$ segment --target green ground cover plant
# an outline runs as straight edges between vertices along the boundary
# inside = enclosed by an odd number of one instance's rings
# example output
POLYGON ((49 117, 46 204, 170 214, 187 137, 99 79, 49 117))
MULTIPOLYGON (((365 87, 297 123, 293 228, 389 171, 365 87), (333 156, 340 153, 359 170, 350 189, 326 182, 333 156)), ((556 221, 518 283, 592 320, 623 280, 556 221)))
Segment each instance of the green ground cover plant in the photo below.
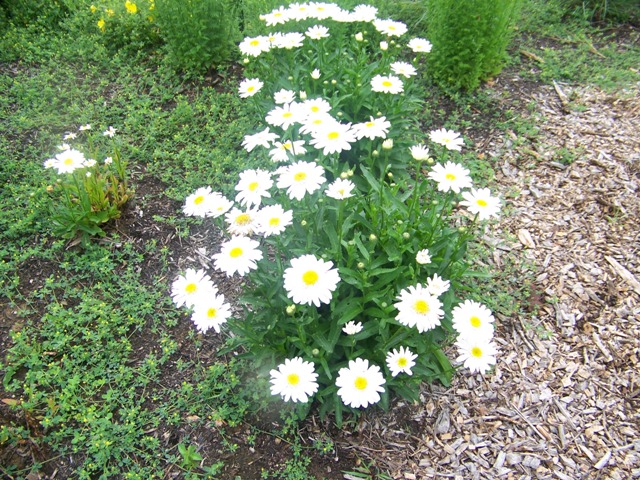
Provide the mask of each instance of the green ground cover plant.
MULTIPOLYGON (((186 314, 176 309, 169 296, 176 273, 194 265, 189 261, 204 247, 213 255, 221 240, 208 219, 184 217, 184 199, 203 185, 232 197, 241 172, 274 167, 267 151, 243 149, 244 136, 261 130, 271 94, 284 88, 313 95, 336 90, 343 122, 363 123, 359 115, 377 117, 378 109, 363 104, 356 115, 357 98, 343 98, 350 92, 337 59, 331 76, 301 87, 302 69, 263 87, 263 97, 239 98, 237 88, 242 79, 262 75, 256 58, 243 65, 240 49, 235 54, 240 61, 186 76, 176 72, 175 60, 168 56, 148 1, 136 2, 136 13, 130 13, 125 2, 115 2, 114 15, 109 17, 107 3, 70 1, 49 2, 39 11, 37 2, 4 2, 0 8, 0 340, 2 380, 0 402, 0 474, 8 479, 57 473, 57 478, 230 478, 335 478, 345 472, 364 478, 385 478, 386 472, 369 458, 359 461, 354 452, 342 452, 339 464, 333 460, 342 431, 313 417, 306 422, 270 393, 270 372, 252 370, 231 353, 221 354, 225 337, 197 332, 186 314), (54 235, 47 188, 58 175, 43 167, 65 135, 88 123, 103 146, 111 148, 103 132, 113 125, 127 169, 127 182, 134 192, 119 216, 99 225, 106 235, 93 237, 82 248, 54 235), (275 454, 259 461, 251 450, 275 454), (334 472, 317 467, 327 461, 334 472), (105 32, 97 24, 103 17, 105 32)), ((427 175, 432 165, 414 160, 408 148, 441 127, 466 131, 480 125, 533 136, 533 126, 514 115, 499 112, 501 101, 486 87, 473 94, 446 95, 414 76, 403 101, 419 96, 424 101, 405 127, 397 111, 389 134, 395 145, 383 151, 381 138, 364 140, 372 145, 370 179, 360 172, 349 177, 360 192, 369 191, 370 204, 389 202, 385 241, 353 215, 357 208, 343 208, 343 220, 351 216, 363 234, 350 246, 347 230, 332 232, 321 248, 330 253, 341 244, 355 283, 361 282, 360 260, 370 269, 392 267, 372 264, 384 249, 405 245, 406 213, 391 197, 420 191, 400 182, 402 166, 427 175), (388 171, 382 160, 393 158, 394 170, 388 171), (405 222, 392 229, 391 215, 405 222)), ((530 81, 560 79, 614 86, 637 78, 632 70, 638 47, 624 45, 586 22, 566 22, 555 2, 527 2, 510 69, 527 74, 530 81), (570 39, 568 43, 557 41, 552 52, 532 42, 536 34, 570 39), (541 65, 518 55, 518 49, 529 49, 547 61, 541 65), (606 57, 591 53, 590 44, 606 57)), ((465 297, 483 303, 500 316, 529 313, 531 290, 521 280, 520 270, 534 267, 508 261, 501 272, 487 272, 481 261, 490 252, 471 243, 468 264, 482 274, 455 282, 465 297), (496 292, 488 301, 481 293, 490 287, 496 292)), ((467 166, 478 188, 492 187, 494 160, 474 158, 472 141, 467 137, 461 153, 429 143, 433 161, 452 159, 467 166)), ((271 0, 244 0, 239 13, 244 35, 258 36, 275 30, 257 16, 281 5, 271 0)), ((322 197, 324 188, 305 200, 306 211, 329 218, 340 215, 340 202, 322 197)), ((335 28, 352 37, 346 48, 380 52, 372 30, 357 44, 356 30, 344 25, 335 28)), ((353 167, 347 151, 326 174, 333 182, 353 167)), ((410 63, 415 58, 390 42, 386 55, 410 63)), ((417 244, 399 252, 399 263, 415 257, 417 244)), ((339 293, 359 299, 358 285, 346 284, 339 293)), ((423 35, 421 22, 406 21, 411 36, 423 35)), ((290 323, 316 307, 298 304, 290 323)), ((385 18, 396 18, 392 3, 379 3, 385 18)), ((288 245, 304 251, 307 231, 288 245)), ((219 289, 230 298, 237 285, 231 280, 219 289)), ((355 432, 358 426, 345 417, 343 428, 355 432)), ((350 346, 337 343, 334 349, 347 356, 350 346)), ((435 265, 412 268, 432 275, 435 265)), ((406 5, 405 12, 419 12, 419 6, 406 5)), ((384 308, 371 299, 365 308, 384 308)), ((345 2, 342 7, 352 9, 359 2, 345 2)), ((294 303, 284 294, 276 301, 294 303)), ((282 201, 295 202, 280 192, 282 201)))

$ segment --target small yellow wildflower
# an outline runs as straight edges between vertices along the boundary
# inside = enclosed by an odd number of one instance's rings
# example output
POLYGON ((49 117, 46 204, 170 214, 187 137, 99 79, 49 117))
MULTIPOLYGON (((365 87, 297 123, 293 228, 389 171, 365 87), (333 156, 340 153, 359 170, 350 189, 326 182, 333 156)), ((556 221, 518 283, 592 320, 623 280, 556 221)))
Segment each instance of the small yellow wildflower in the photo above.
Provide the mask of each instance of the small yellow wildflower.
POLYGON ((106 9, 105 11, 107 15, 111 17, 111 15, 112 17, 115 13, 113 9, 106 9))
POLYGON ((96 5, 92 5, 90 6, 90 10, 93 14, 94 13, 97 11, 97 7, 94 6, 96 5))
POLYGON ((105 23, 104 19, 101 18, 97 23, 98 28, 103 32, 105 31, 105 23))
POLYGON ((125 3, 125 7, 128 12, 132 14, 135 14, 137 11, 137 5, 127 0, 125 3))

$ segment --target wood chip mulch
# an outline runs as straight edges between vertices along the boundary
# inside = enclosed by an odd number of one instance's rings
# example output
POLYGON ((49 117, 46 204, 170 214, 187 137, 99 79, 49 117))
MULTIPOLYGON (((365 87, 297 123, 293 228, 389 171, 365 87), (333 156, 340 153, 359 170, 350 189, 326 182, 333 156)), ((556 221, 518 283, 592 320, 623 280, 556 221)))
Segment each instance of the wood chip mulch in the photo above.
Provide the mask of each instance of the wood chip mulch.
POLYGON ((536 87, 527 94, 536 108, 527 112, 522 101, 522 115, 533 115, 540 129, 537 135, 519 138, 515 133, 478 140, 479 152, 493 157, 497 165, 497 185, 506 202, 502 219, 486 231, 502 241, 492 261, 499 270, 502 255, 516 255, 535 266, 534 288, 538 311, 526 319, 499 319, 497 339, 501 352, 495 370, 483 377, 460 370, 449 390, 435 385, 426 388, 422 405, 399 405, 385 416, 367 417, 358 442, 338 444, 339 448, 352 449, 390 470, 398 479, 602 479, 623 480, 640 477, 640 266, 640 198, 640 93, 637 87, 612 94, 589 88, 558 84, 536 87), (370 435, 370 444, 361 439, 370 435))

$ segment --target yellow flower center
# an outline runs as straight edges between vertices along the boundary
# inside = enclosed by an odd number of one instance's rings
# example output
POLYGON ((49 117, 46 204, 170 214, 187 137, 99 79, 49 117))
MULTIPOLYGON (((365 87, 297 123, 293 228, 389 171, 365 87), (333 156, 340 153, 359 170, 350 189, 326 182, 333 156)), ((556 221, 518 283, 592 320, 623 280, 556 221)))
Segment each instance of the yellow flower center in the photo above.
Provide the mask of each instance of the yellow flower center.
POLYGON ((197 285, 194 283, 190 283, 185 287, 185 291, 189 294, 191 294, 195 293, 197 289, 197 285))
POLYGON ((357 377, 355 380, 354 385, 356 389, 361 390, 365 390, 367 386, 368 383, 366 378, 362 377, 357 377))
POLYGON ((315 105, 311 107, 310 110, 315 113, 319 112, 320 110, 319 106, 315 105))
POLYGON ((478 347, 473 347, 471 351, 471 355, 477 358, 481 358, 482 356, 482 350, 478 347))
POLYGON ((258 46, 260 42, 257 40, 255 39, 250 42, 250 45, 256 47, 254 46, 258 46))
POLYGON ((207 316, 210 318, 212 318, 216 317, 217 313, 217 310, 214 308, 209 308, 207 312, 207 316))
POLYGON ((194 200, 194 204, 197 205, 201 204, 204 200, 204 196, 201 195, 201 196, 196 197, 194 200))
POLYGON ((396 29, 396 27, 392 25, 389 25, 388 28, 388 30, 393 31, 397 30, 396 29))
POLYGON ((376 124, 373 122, 366 122, 365 125, 366 127, 370 127, 369 128, 374 126, 376 124))
POLYGON ((247 89, 247 92, 253 92, 255 90, 255 86, 251 85, 253 86, 249 86, 247 89))
POLYGON ((313 122, 312 123, 316 125, 321 125, 323 122, 323 120, 318 118, 318 119, 313 120, 313 122))
POLYGON ((254 191, 258 188, 259 184, 258 182, 252 182, 248 187, 250 191, 254 191))
POLYGON ((275 227, 280 225, 280 218, 276 217, 274 217, 269 220, 269 224, 271 227, 275 227))
POLYGON ((450 181, 452 181, 456 179, 455 175, 451 173, 447 173, 445 176, 446 179, 450 181))
POLYGON ((290 385, 294 385, 294 386, 298 384, 300 380, 299 375, 295 374, 296 373, 292 373, 287 376, 287 381, 290 385))
POLYGON ((243 252, 242 248, 238 247, 234 247, 229 253, 230 257, 235 258, 236 258, 242 255, 243 253, 243 252))
POLYGON ((309 286, 313 285, 317 282, 319 278, 318 274, 314 271, 313 270, 309 270, 303 274, 302 279, 305 284, 309 286))
POLYGON ((291 142, 287 142, 283 144, 282 147, 285 150, 290 150, 292 149, 292 145, 291 142))
POLYGON ((247 225, 251 222, 251 218, 249 214, 245 213, 243 213, 236 217, 235 223, 238 225, 243 226, 247 225))
POLYGON ((284 112, 282 115, 283 118, 288 118, 292 116, 293 115, 292 112, 284 112))
POLYGON ((391 81, 386 80, 382 82, 382 85, 385 87, 391 87, 393 85, 391 81))
POLYGON ((66 158, 63 163, 66 165, 72 165, 74 163, 73 158, 69 157, 70 158, 66 158))
POLYGON ((334 140, 340 137, 338 132, 330 132, 327 136, 329 140, 334 140))
POLYGON ((483 207, 485 207, 489 204, 484 200, 482 199, 478 199, 476 202, 478 206, 483 207))
POLYGON ((299 172, 294 175, 294 180, 297 181, 302 181, 306 178, 307 174, 304 172, 299 172))
POLYGON ((429 306, 427 302, 423 300, 417 300, 415 303, 414 308, 416 312, 423 315, 428 313, 430 309, 429 310, 429 306))
POLYGON ((344 196, 345 192, 345 190, 343 189, 339 189, 338 191, 339 195, 344 196))
POLYGON ((397 362, 398 366, 403 367, 405 367, 406 366, 408 362, 406 358, 404 357, 400 357, 397 362))
POLYGON ((470 319, 470 322, 473 327, 477 328, 481 326, 481 322, 480 318, 476 316, 472 316, 470 319))

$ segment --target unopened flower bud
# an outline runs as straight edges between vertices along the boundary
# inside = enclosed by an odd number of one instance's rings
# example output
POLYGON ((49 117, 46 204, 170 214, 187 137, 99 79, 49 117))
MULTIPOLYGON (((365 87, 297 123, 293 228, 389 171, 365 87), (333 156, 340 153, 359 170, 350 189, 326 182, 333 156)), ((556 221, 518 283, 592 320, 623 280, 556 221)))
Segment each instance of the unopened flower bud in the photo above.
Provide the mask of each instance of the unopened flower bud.
POLYGON ((387 177, 391 179, 392 177, 393 179, 393 174, 392 172, 388 172, 387 175, 387 177))
POLYGON ((379 156, 379 152, 378 150, 374 150, 372 153, 373 158, 374 157, 378 157, 379 156))
POLYGON ((302 226, 306 226, 307 225, 307 221, 306 220, 302 220, 301 223, 302 226))
POLYGON ((54 188, 52 185, 48 185, 46 188, 46 191, 49 192, 53 192, 54 188))
POLYGON ((374 241, 377 240, 377 236, 376 235, 372 233, 371 235, 370 233, 369 239, 370 241, 374 241))
POLYGON ((347 172, 343 172, 340 174, 340 178, 343 179, 347 179, 349 177, 347 172))
POLYGON ((380 48, 383 52, 384 51, 388 50, 388 43, 385 41, 381 41, 380 44, 380 48))
POLYGON ((356 41, 361 42, 364 40, 364 37, 362 33, 363 32, 359 32, 355 34, 355 37, 356 41))
POLYGON ((461 227, 458 228, 458 230, 461 234, 462 233, 466 232, 466 227, 461 226, 461 227))
POLYGON ((291 315, 290 316, 294 315, 294 314, 296 310, 296 305, 290 305, 286 307, 286 311, 287 315, 291 315))
POLYGON ((245 64, 251 63, 250 62, 249 58, 244 58, 243 61, 244 65, 245 64))
POLYGON ((331 82, 332 85, 336 85, 337 83, 338 82, 334 79, 332 79, 331 82))
POLYGON ((397 223, 398 225, 402 225, 404 223, 403 220, 398 220, 397 223))
POLYGON ((343 112, 339 111, 338 113, 337 111, 337 116, 340 117, 342 117, 343 116, 343 112))
POLYGON ((404 232, 403 234, 403 238, 405 239, 409 239, 410 238, 410 234, 408 232, 404 232))
POLYGON ((307 95, 306 91, 300 91, 299 93, 299 97, 301 100, 305 100, 307 99, 307 95))
POLYGON ((427 158, 426 162, 430 165, 434 164, 435 162, 433 158, 429 157, 430 158, 427 158))
POLYGON ((393 139, 385 139, 382 144, 382 148, 385 150, 389 150, 393 148, 393 139))
POLYGON ((316 348, 312 349, 312 352, 311 352, 313 356, 318 356, 320 354, 320 350, 316 348))
POLYGON ((293 76, 288 76, 288 80, 291 81, 293 80, 293 76))
POLYGON ((363 262, 359 262, 357 265, 358 270, 359 269, 363 269, 365 268, 365 264, 363 262))
POLYGON ((323 82, 324 85, 328 85, 329 82, 326 80, 324 81, 323 82))
POLYGON ((387 302, 383 302, 379 305, 383 308, 384 308, 388 307, 388 303, 387 302))

